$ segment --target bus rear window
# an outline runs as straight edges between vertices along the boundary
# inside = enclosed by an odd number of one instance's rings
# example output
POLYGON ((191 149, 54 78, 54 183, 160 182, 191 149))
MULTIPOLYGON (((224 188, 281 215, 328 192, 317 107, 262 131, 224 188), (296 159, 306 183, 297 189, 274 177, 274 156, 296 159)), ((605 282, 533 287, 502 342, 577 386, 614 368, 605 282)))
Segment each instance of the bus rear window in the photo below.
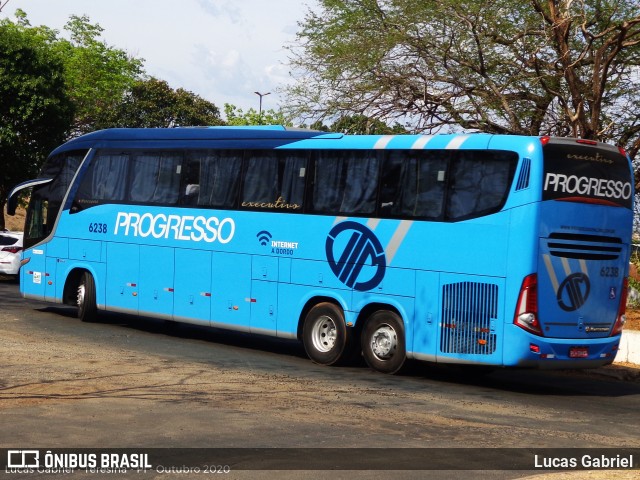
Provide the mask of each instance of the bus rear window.
POLYGON ((632 208, 633 189, 631 179, 631 172, 627 158, 616 149, 612 147, 599 147, 580 144, 572 140, 551 140, 544 148, 544 166, 545 174, 543 188, 543 200, 561 200, 603 204, 632 208))

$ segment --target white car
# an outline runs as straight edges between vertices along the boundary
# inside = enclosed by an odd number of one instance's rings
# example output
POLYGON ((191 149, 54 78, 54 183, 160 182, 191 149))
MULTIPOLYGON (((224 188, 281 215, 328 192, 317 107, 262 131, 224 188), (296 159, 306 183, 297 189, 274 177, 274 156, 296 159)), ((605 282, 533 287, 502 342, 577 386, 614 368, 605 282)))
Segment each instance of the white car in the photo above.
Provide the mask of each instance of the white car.
POLYGON ((23 248, 23 232, 12 232, 4 230, 0 230, 0 274, 9 275, 17 275, 19 271, 21 259, 21 252, 23 248))

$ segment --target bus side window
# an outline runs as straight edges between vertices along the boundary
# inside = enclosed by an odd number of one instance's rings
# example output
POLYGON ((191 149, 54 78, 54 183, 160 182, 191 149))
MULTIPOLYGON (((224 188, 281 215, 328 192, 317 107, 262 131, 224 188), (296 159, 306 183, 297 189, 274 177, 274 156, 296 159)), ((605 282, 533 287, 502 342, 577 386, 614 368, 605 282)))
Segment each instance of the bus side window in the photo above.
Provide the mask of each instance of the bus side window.
POLYGON ((406 163, 407 160, 404 152, 398 151, 396 152, 390 152, 388 157, 383 162, 381 177, 379 201, 379 207, 381 216, 397 216, 403 214, 402 197, 405 190, 409 185, 405 186, 405 180, 407 166, 406 163))
POLYGON ((195 152, 190 155, 186 161, 186 171, 183 180, 185 197, 181 203, 203 207, 224 208, 231 208, 235 206, 239 188, 242 163, 242 150, 211 150, 209 151, 195 152))
POLYGON ((286 206, 287 204, 290 210, 297 210, 302 208, 305 195, 306 168, 307 164, 308 152, 285 152, 281 154, 280 166, 279 197, 286 206))
POLYGON ((383 165, 380 198, 380 211, 382 216, 435 219, 441 219, 443 210, 446 176, 448 161, 448 154, 439 152, 417 152, 395 151, 390 153, 383 165))
POLYGON ((460 220, 488 214, 498 211, 506 200, 514 172, 518 154, 511 152, 470 152, 459 152, 453 163, 447 206, 447 219, 452 220, 460 220))
POLYGON ((433 151, 418 160, 416 170, 417 188, 416 203, 414 211, 414 216, 429 219, 441 219, 443 215, 449 159, 449 152, 433 151))
POLYGON ((349 215, 366 215, 375 213, 379 174, 380 156, 379 152, 348 150, 328 150, 318 152, 315 161, 315 170, 313 190, 313 202, 312 211, 319 213, 341 213, 349 215))
POLYGON ((124 201, 125 197, 129 164, 129 154, 121 152, 98 152, 91 161, 91 163, 86 171, 76 194, 74 203, 72 208, 77 211, 90 206, 104 203, 124 201))
POLYGON ((242 195, 242 206, 245 207, 255 208, 275 202, 278 186, 278 160, 273 152, 253 152, 249 151, 248 155, 242 195))
POLYGON ((145 203, 176 204, 179 196, 179 191, 182 156, 179 152, 149 152, 133 156, 129 197, 131 201, 145 203))
POLYGON ((308 153, 293 151, 248 151, 247 166, 245 172, 241 206, 248 208, 275 209, 279 211, 300 211, 303 207, 306 172, 306 168, 308 153))

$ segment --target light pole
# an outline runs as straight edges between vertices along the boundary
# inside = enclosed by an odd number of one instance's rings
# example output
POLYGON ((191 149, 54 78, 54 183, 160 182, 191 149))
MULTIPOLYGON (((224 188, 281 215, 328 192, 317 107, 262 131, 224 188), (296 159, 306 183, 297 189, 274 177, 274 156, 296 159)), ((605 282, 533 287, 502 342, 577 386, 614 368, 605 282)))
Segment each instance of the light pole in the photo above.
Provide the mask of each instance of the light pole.
POLYGON ((259 96, 259 113, 260 123, 262 123, 262 103, 263 97, 268 95, 272 92, 262 93, 261 93, 257 91, 253 92, 259 96))

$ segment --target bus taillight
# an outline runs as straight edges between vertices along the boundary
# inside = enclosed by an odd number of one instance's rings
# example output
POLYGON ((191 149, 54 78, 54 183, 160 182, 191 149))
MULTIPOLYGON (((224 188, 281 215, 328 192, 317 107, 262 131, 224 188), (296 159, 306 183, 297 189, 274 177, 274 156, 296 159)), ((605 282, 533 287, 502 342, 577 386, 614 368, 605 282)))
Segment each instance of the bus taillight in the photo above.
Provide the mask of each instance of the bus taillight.
POLYGON ((620 297, 620 303, 617 314, 616 321, 612 330, 610 336, 614 336, 619 335, 622 331, 626 322, 626 306, 628 294, 628 290, 629 286, 627 276, 623 280, 622 291, 620 297))
POLYGON ((528 331, 537 335, 543 335, 538 318, 537 291, 537 274, 531 274, 524 278, 520 291, 516 311, 514 317, 514 324, 528 331))
POLYGON ((593 140, 583 139, 578 139, 577 138, 576 143, 594 146, 597 146, 598 142, 593 140))

